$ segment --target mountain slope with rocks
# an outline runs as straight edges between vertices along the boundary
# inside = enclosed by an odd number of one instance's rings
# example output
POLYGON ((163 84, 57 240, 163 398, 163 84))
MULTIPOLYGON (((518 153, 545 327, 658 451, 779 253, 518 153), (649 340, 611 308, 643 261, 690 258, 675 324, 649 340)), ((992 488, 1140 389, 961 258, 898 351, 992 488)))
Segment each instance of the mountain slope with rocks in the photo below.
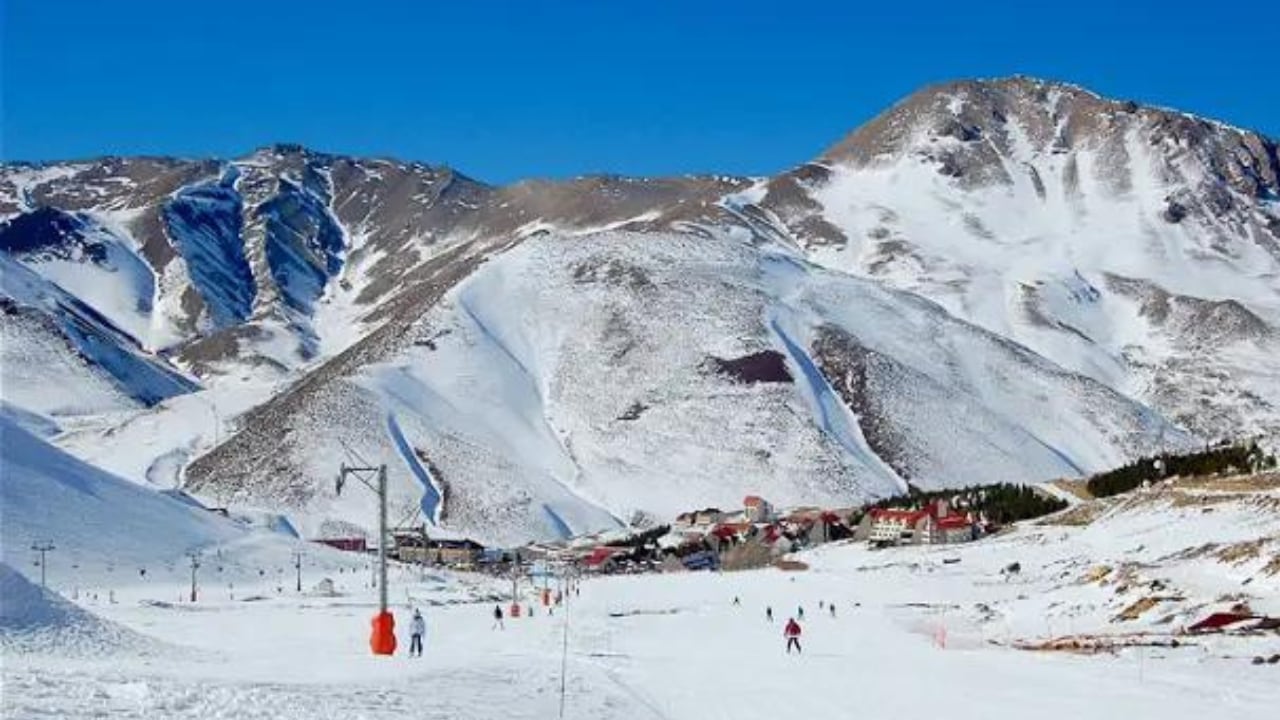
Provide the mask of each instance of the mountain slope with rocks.
POLYGON ((4 413, 27 426, 51 427, 60 446, 139 483, 179 483, 219 503, 284 511, 308 534, 347 532, 373 518, 371 497, 333 493, 332 478, 341 462, 387 462, 392 478, 393 518, 504 542, 648 521, 697 505, 733 505, 749 491, 783 502, 846 504, 920 487, 1080 475, 1140 456, 1225 435, 1280 435, 1280 315, 1280 198, 1276 144, 1261 136, 1178 113, 1102 99, 1073 86, 1016 78, 944 84, 911 95, 810 162, 771 178, 708 176, 650 179, 606 176, 488 186, 447 168, 275 146, 227 161, 136 158, 0 168, 0 288, 5 304, 4 413), (47 401, 30 387, 55 383, 83 402, 47 401), (45 357, 45 367, 24 367, 10 358, 45 357))
POLYGON ((482 265, 388 344, 357 346, 371 354, 341 382, 326 382, 259 409, 264 417, 191 466, 186 475, 194 490, 247 500, 264 491, 304 507, 325 508, 339 501, 328 486, 311 481, 352 457, 387 464, 422 484, 402 483, 399 515, 409 515, 422 492, 447 498, 442 508, 425 508, 428 516, 471 528, 512 528, 516 536, 576 533, 648 514, 666 518, 692 505, 724 504, 764 486, 779 502, 839 504, 904 492, 907 481, 926 487, 976 483, 993 478, 1052 478, 1110 465, 1146 447, 1184 444, 1190 439, 1154 413, 1087 378, 1066 372, 985 331, 956 320, 930 302, 814 266, 776 245, 753 245, 743 233, 607 232, 575 237, 550 234, 531 239, 482 265), (895 365, 869 371, 874 390, 853 395, 846 361, 860 352, 876 352, 895 365), (741 369, 772 357, 778 373, 752 377, 741 369), (837 332, 857 348, 823 344, 818 338, 837 332))
POLYGON ((755 187, 743 200, 769 227, 805 248, 810 257, 827 267, 873 278, 934 300, 955 314, 1136 398, 1203 436, 1280 432, 1280 385, 1272 358, 1280 347, 1280 158, 1273 139, 1177 112, 1106 99, 1074 86, 1017 78, 1004 81, 965 81, 929 87, 909 97, 833 146, 818 159, 755 187))

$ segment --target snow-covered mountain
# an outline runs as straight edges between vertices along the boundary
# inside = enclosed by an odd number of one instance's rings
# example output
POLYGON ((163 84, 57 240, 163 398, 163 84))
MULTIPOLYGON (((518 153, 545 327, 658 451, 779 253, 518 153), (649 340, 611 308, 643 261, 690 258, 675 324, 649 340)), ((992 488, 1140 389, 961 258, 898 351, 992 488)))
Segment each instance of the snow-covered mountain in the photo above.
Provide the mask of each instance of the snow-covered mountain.
POLYGON ((931 86, 901 102, 814 160, 775 177, 584 178, 489 187, 448 169, 275 146, 235 160, 116 159, 0 169, 5 413, 97 464, 137 481, 181 481, 218 501, 289 511, 309 534, 369 524, 372 499, 330 487, 340 462, 389 463, 397 521, 421 514, 449 529, 503 541, 589 530, 700 505, 733 505, 750 490, 783 502, 850 503, 903 490, 907 482, 928 487, 1081 474, 1164 448, 1224 435, 1280 431, 1280 203, 1276 144, 1264 137, 1173 112, 1105 100, 1077 88, 1021 78, 931 86))
POLYGON ((930 87, 908 97, 807 164, 762 183, 749 194, 764 223, 802 246, 813 260, 833 269, 873 278, 936 301, 953 314, 1013 340, 1058 363, 1151 405, 1177 422, 1208 438, 1235 432, 1280 434, 1280 366, 1272 360, 1280 350, 1280 164, 1276 142, 1260 135, 1180 113, 1101 98, 1078 87, 1020 78, 989 82, 959 82, 930 87))
POLYGON ((974 483, 993 478, 1051 478, 1111 465, 1144 449, 1185 442, 1187 437, 1136 402, 947 314, 934 304, 867 280, 821 269, 775 245, 754 242, 742 232, 607 232, 572 238, 553 233, 530 239, 471 273, 420 319, 383 346, 359 345, 370 356, 341 381, 318 379, 250 413, 243 431, 191 465, 186 476, 196 491, 287 497, 317 509, 336 502, 329 487, 314 482, 351 457, 391 464, 422 484, 402 485, 405 516, 422 494, 447 498, 442 508, 428 500, 429 514, 466 528, 503 528, 517 536, 578 532, 643 512, 668 517, 689 506, 726 504, 763 487, 780 503, 839 503, 902 492, 907 481, 926 486, 974 483))

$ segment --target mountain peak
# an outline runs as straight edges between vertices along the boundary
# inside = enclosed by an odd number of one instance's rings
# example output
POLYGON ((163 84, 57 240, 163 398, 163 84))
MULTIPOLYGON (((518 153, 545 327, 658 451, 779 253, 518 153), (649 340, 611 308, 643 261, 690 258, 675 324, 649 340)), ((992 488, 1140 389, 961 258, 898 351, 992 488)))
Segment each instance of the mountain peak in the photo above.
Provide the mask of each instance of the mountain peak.
POLYGON ((1185 113, 1101 96, 1076 85, 1022 76, 992 79, 959 80, 929 85, 909 95, 832 146, 819 159, 820 164, 867 167, 915 157, 937 164, 938 171, 968 188, 1009 184, 1011 169, 1057 155, 1069 160, 1081 152, 1092 152, 1117 191, 1124 191, 1135 169, 1135 149, 1144 146, 1159 178, 1207 179, 1206 193, 1220 184, 1251 198, 1273 198, 1280 194, 1280 164, 1275 141, 1256 133, 1185 113))
POLYGON ((906 99, 922 96, 941 94, 972 93, 1042 93, 1055 92, 1069 94, 1079 94, 1101 99, 1100 95, 1075 83, 1020 74, 981 78, 960 78, 930 83, 909 94, 906 99))

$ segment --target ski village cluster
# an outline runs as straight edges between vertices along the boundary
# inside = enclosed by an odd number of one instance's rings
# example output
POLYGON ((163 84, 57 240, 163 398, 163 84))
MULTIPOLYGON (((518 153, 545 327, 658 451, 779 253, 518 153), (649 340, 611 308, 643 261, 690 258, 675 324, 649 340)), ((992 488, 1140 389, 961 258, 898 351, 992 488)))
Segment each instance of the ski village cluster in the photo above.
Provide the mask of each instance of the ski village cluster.
MULTIPOLYGON (((970 542, 999 531, 1003 524, 989 516, 984 507, 993 488, 943 493, 926 498, 898 498, 890 504, 840 508, 801 507, 781 509, 759 495, 747 495, 738 509, 706 508, 680 513, 672 523, 644 529, 612 530, 557 541, 537 542, 514 548, 488 547, 472 539, 432 537, 426 526, 390 530, 388 555, 399 562, 501 574, 525 567, 571 567, 577 572, 597 574, 749 569, 768 566, 797 551, 840 540, 863 541, 876 548, 898 545, 937 545, 970 542)), ((1062 509, 1067 503, 1043 490, 1024 487, 1017 492, 1030 497, 1031 511, 1015 518, 1025 519, 1062 509)), ((352 552, 372 552, 374 548, 365 537, 316 538, 317 543, 352 552)))

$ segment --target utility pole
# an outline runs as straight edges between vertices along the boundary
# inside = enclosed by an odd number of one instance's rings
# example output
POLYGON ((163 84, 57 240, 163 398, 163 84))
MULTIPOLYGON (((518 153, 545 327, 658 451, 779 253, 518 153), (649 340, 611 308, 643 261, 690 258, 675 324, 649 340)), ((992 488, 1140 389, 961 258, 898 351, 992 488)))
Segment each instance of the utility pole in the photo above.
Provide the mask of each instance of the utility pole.
POLYGON ((377 493, 379 497, 379 604, 380 612, 386 614, 388 605, 387 568, 387 477, 385 463, 379 467, 377 478, 377 493))
MULTIPOLYGON (((563 621, 562 640, 562 652, 560 672, 559 703, 558 718, 564 719, 566 700, 567 662, 567 654, 570 618, 570 601, 566 592, 564 599, 562 614, 563 621)), ((562 568, 562 576, 568 574, 568 568, 562 568)))
MULTIPOLYGON (((426 522, 424 521, 421 527, 420 532, 421 552, 418 558, 418 579, 420 582, 425 580, 425 569, 428 563, 428 556, 430 541, 429 535, 426 530, 426 522)), ((440 554, 439 548, 436 554, 440 554)))
POLYGON ((193 551, 186 554, 190 561, 191 578, 190 599, 193 603, 197 601, 197 571, 201 565, 200 560, 200 555, 198 551, 193 551))
POLYGON ((39 553, 40 557, 39 563, 41 575, 41 587, 46 588, 46 561, 47 553, 57 548, 49 541, 34 543, 31 547, 32 550, 39 553))
POLYGON ((394 630, 394 619, 388 611, 387 564, 387 470, 385 464, 377 466, 347 466, 343 464, 336 482, 336 491, 339 496, 349 476, 353 476, 379 497, 378 524, 378 573, 379 611, 373 622, 373 633, 371 637, 371 647, 376 655, 393 655, 396 645, 394 630))
POLYGON ((294 551, 293 555, 294 561, 294 565, 296 572, 296 591, 300 593, 302 590, 302 581, 301 576, 302 560, 305 554, 301 551, 294 551))

